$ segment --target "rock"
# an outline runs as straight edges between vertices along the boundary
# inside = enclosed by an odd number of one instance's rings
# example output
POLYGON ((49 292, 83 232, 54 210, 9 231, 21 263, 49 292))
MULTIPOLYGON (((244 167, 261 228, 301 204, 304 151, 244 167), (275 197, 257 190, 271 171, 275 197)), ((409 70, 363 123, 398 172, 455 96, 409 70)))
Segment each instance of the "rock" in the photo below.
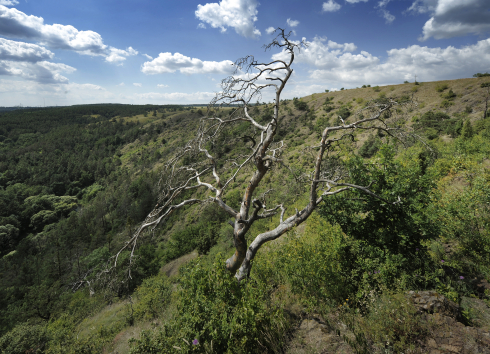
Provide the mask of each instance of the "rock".
POLYGON ((412 301, 413 304, 417 309, 420 313, 439 313, 461 320, 461 311, 459 305, 450 300, 434 291, 409 291, 408 295, 412 301))

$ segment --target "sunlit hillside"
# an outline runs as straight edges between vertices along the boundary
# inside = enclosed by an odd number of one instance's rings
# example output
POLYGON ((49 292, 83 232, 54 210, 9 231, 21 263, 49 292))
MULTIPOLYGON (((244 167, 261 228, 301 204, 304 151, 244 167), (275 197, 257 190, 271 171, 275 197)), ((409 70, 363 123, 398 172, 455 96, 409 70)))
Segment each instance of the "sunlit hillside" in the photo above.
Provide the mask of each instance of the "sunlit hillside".
MULTIPOLYGON (((471 353, 489 353, 490 307, 490 141, 489 76, 476 78, 370 87, 320 93, 281 101, 276 142, 284 141, 280 166, 272 170, 257 193, 269 193, 267 204, 288 203, 287 214, 304 205, 309 193, 298 181, 313 170, 314 151, 324 127, 347 124, 374 105, 389 99, 400 102, 398 127, 411 138, 403 141, 373 130, 358 130, 331 150, 333 161, 386 200, 401 202, 389 204, 356 191, 330 196, 307 221, 261 249, 254 261, 250 278, 239 283, 226 270, 223 262, 235 252, 229 217, 212 203, 193 205, 174 212, 152 232, 145 233, 136 245, 134 263, 129 265, 129 250, 122 252, 114 269, 114 255, 125 245, 157 203, 164 164, 194 137, 202 117, 228 117, 237 107, 205 107, 170 105, 93 105, 51 108, 31 108, 0 112, 0 353, 426 353, 432 350, 471 353)), ((213 153, 230 160, 250 147, 252 139, 236 124, 231 148, 210 144, 213 153)), ((250 179, 244 171, 235 177, 223 199, 236 208, 250 179)), ((279 214, 257 221, 248 232, 250 236, 272 229, 279 219, 279 214)), ((259 123, 268 119, 273 111, 272 103, 260 103, 249 110, 259 123)), ((197 190, 188 192, 187 197, 205 197, 207 192, 197 190)))

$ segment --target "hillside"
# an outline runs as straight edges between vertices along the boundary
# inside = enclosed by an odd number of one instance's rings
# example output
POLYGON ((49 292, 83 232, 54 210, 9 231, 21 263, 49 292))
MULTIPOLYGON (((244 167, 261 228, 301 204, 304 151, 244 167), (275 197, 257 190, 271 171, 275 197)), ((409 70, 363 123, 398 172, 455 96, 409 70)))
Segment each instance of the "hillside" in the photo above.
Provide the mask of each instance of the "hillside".
MULTIPOLYGON (((374 87, 320 93, 281 102, 280 122, 275 140, 286 143, 280 156, 287 166, 274 169, 256 194, 268 192, 267 205, 283 202, 298 210, 307 198, 307 190, 297 181, 312 169, 312 150, 325 126, 341 124, 340 115, 348 124, 361 110, 390 98, 408 102, 397 111, 399 127, 420 138, 401 142, 373 131, 355 131, 351 141, 337 145, 331 152, 333 161, 361 183, 366 176, 375 179, 372 189, 387 200, 399 197, 403 205, 393 207, 355 192, 333 196, 303 224, 259 250, 249 281, 239 284, 225 271, 224 260, 234 252, 229 217, 212 204, 194 205, 173 214, 152 233, 145 234, 137 246, 131 279, 126 276, 130 253, 122 253, 118 266, 105 276, 104 269, 158 202, 159 181, 165 162, 194 136, 201 117, 209 113, 205 107, 109 105, 93 105, 1 112, 0 123, 0 353, 85 353, 258 352, 296 353, 319 352, 427 352, 445 329, 466 325, 467 353, 490 351, 484 339, 490 328, 490 236, 487 229, 490 218, 490 112, 484 113, 490 94, 482 84, 490 81, 487 77, 374 87), (410 291, 432 291, 448 311, 437 314, 419 313, 406 294, 410 291)), ((222 144, 209 147, 225 161, 246 151, 252 140, 239 124, 231 129, 222 144)), ((237 174, 224 199, 237 206, 249 177, 245 170, 237 174)), ((258 221, 249 231, 250 236, 271 229, 279 215, 258 221)), ((260 123, 272 115, 272 103, 253 106, 252 113, 260 123)), ((235 107, 225 107, 212 113, 225 118, 235 107)), ((205 196, 205 192, 191 191, 188 196, 205 196)), ((455 337, 450 344, 464 350, 455 337)), ((233 170, 225 163, 220 168, 233 170)))

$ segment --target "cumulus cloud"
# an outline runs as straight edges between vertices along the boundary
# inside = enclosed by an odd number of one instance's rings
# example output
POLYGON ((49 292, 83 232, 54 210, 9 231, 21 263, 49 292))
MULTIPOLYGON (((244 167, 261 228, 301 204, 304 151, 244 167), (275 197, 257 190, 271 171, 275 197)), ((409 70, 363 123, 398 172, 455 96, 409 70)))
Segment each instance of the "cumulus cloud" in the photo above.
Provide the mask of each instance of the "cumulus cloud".
POLYGON ((125 50, 118 49, 110 46, 109 51, 109 55, 105 58, 106 61, 111 63, 115 63, 119 65, 122 65, 122 61, 126 60, 126 57, 131 56, 137 55, 138 51, 135 50, 131 47, 129 47, 125 50))
MULTIPOLYGON (((296 54, 296 62, 308 64, 317 68, 324 68, 341 67, 344 65, 352 65, 362 67, 371 65, 373 61, 379 60, 366 52, 362 52, 358 55, 354 55, 350 52, 356 51, 357 47, 352 43, 339 43, 329 40, 325 37, 315 37, 313 41, 310 42, 307 48, 302 49, 300 53, 296 54)), ((273 59, 285 59, 287 55, 284 51, 283 52, 273 55, 273 59)))
POLYGON ((269 35, 273 33, 275 30, 275 28, 271 26, 272 27, 269 27, 265 30, 268 35, 269 33, 269 35))
POLYGON ((104 45, 101 35, 93 31, 80 31, 74 27, 69 25, 54 24, 52 25, 44 24, 44 18, 26 14, 14 8, 10 9, 0 4, 0 35, 12 38, 19 38, 39 41, 41 45, 54 49, 61 49, 70 50, 87 55, 97 55, 104 56, 108 62, 120 63, 127 55, 134 55, 135 51, 130 48, 125 51, 104 45))
POLYGON ((173 54, 168 52, 164 53, 160 53, 158 57, 151 61, 144 63, 141 70, 143 73, 152 74, 173 73, 177 71, 188 74, 218 73, 223 74, 231 74, 235 68, 230 60, 225 60, 220 62, 212 61, 205 61, 195 58, 191 58, 178 53, 173 54))
POLYGON ((18 4, 18 1, 16 0, 0 0, 0 5, 9 6, 13 6, 18 4))
POLYGON ((37 62, 53 58, 54 55, 55 54, 43 47, 33 44, 8 40, 0 37, 0 60, 18 61, 37 62))
POLYGON ((357 3, 362 2, 366 2, 369 0, 346 0, 346 2, 354 4, 357 3))
POLYGON ((432 37, 436 39, 448 38, 473 34, 482 34, 490 31, 490 6, 488 0, 467 0, 463 1, 449 0, 416 0, 407 11, 414 13, 431 13, 431 17, 425 24, 423 28, 423 33, 420 40, 426 40, 432 37))
MULTIPOLYGON (((220 28, 221 32, 225 32, 228 26, 234 28, 236 32, 244 37, 255 38, 261 35, 260 31, 254 27, 254 22, 257 21, 257 10, 258 2, 255 0, 223 0, 219 3, 208 3, 205 5, 198 5, 197 9, 195 12, 196 17, 203 22, 207 23, 214 28, 220 28)), ((204 23, 202 28, 205 28, 204 23)))
POLYGON ((322 6, 322 11, 325 12, 333 12, 338 11, 341 7, 341 5, 337 3, 333 0, 329 0, 328 2, 324 2, 322 6))
POLYGON ((153 60, 153 57, 147 54, 141 54, 144 56, 148 59, 151 60, 153 60))
MULTIPOLYGON (((488 64, 490 60, 490 38, 473 45, 457 48, 450 46, 446 48, 432 48, 415 45, 400 49, 392 49, 387 51, 388 57, 384 64, 377 58, 362 50, 360 56, 354 56, 349 53, 339 54, 333 57, 319 58, 311 55, 303 60, 317 67, 310 72, 310 79, 325 81, 332 85, 344 85, 359 86, 366 83, 378 85, 400 83, 416 74, 423 81, 431 81, 465 77, 469 77, 476 72, 488 70, 488 64)), ((324 43, 316 41, 316 46, 320 47, 324 43)), ((318 48, 317 53, 322 51, 318 48)))
POLYGON ((160 88, 165 88, 170 87, 168 85, 164 84, 157 84, 157 87, 160 88))
POLYGON ((25 61, 14 61, 2 60, 0 63, 0 75, 17 77, 38 82, 38 83, 47 84, 60 83, 64 84, 68 83, 68 79, 60 74, 65 73, 71 73, 77 70, 76 69, 67 65, 59 63, 53 63, 45 61, 39 61, 34 63, 25 61))
POLYGON ((299 25, 299 21, 295 20, 291 20, 289 17, 287 20, 287 24, 291 27, 295 27, 299 25))
POLYGON ((133 83, 133 86, 138 87, 142 87, 142 84, 140 83, 133 83))

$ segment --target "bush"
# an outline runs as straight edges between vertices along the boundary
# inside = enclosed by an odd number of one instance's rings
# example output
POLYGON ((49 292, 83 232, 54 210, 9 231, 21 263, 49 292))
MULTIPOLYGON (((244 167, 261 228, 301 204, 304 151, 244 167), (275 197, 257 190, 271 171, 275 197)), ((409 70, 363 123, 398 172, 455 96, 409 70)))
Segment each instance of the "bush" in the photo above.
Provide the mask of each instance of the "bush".
POLYGON ((380 90, 381 90, 379 86, 375 86, 374 88, 373 86, 373 90, 376 92, 380 92, 380 90))
POLYGON ((369 158, 373 156, 379 149, 382 143, 381 143, 380 139, 376 138, 374 135, 370 135, 366 141, 364 143, 359 150, 359 155, 365 158, 369 158))
POLYGON ((295 108, 299 110, 304 111, 308 110, 308 106, 306 102, 302 101, 295 97, 294 99, 293 97, 293 104, 295 108))
POLYGON ((411 352, 412 346, 422 342, 430 333, 430 325, 419 316, 415 308, 404 294, 396 295, 383 295, 378 298, 371 298, 372 302, 368 306, 368 312, 364 317, 357 316, 349 318, 356 322, 351 321, 351 326, 357 334, 358 338, 362 336, 365 340, 362 346, 370 352, 381 352, 400 353, 411 352))
POLYGON ((3 353, 15 354, 34 353, 42 353, 48 339, 45 326, 41 325, 30 325, 26 323, 17 326, 12 330, 0 338, 0 352, 3 353))
POLYGON ((435 88, 437 92, 442 92, 449 88, 449 86, 448 85, 444 83, 445 84, 437 84, 435 88))
POLYGON ((135 354, 144 353, 174 353, 177 346, 182 353, 199 352, 230 353, 257 353, 270 352, 284 345, 284 337, 287 326, 287 320, 282 310, 276 307, 270 303, 271 285, 267 285, 262 279, 252 278, 246 283, 238 283, 224 266, 224 260, 219 256, 211 269, 203 266, 199 261, 193 262, 182 269, 181 288, 175 319, 167 324, 160 330, 152 333, 147 331, 143 332, 140 339, 130 339, 131 353, 135 354))
POLYGON ((441 97, 445 98, 445 99, 450 101, 454 99, 456 96, 456 95, 453 91, 452 89, 448 89, 450 90, 446 93, 441 95, 441 97))
POLYGON ((344 106, 337 111, 337 114, 343 118, 345 121, 351 114, 350 109, 344 106))
POLYGON ((172 285, 168 280, 165 275, 159 273, 159 275, 145 279, 139 288, 138 287, 135 293, 136 300, 138 300, 134 307, 134 318, 138 319, 149 320, 157 317, 163 314, 164 311, 169 302, 172 291, 172 285))

